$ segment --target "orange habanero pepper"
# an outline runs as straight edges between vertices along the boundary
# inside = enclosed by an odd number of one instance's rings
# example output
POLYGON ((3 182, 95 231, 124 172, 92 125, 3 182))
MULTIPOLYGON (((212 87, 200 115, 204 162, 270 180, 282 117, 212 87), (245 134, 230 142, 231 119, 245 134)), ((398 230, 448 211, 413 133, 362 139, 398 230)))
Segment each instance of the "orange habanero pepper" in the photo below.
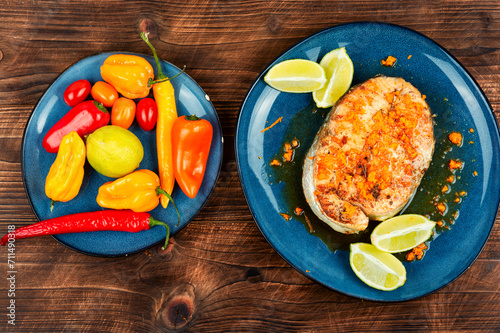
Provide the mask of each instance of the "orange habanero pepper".
POLYGON ((190 198, 194 198, 197 194, 200 188, 204 175, 213 135, 213 128, 209 121, 199 118, 193 115, 178 117, 175 121, 172 128, 172 139, 173 161, 175 179, 184 193, 190 198))
POLYGON ((147 212, 152 210, 158 206, 160 194, 166 195, 173 202, 171 196, 160 188, 160 181, 158 175, 152 171, 147 169, 141 169, 133 172, 116 180, 104 183, 99 189, 96 199, 98 205, 104 208, 119 209, 129 209, 135 212, 147 212))
POLYGON ((104 62, 100 69, 103 80, 110 84, 121 94, 129 99, 144 98, 149 94, 150 89, 149 82, 154 79, 154 70, 150 63, 142 57, 134 55, 124 54, 115 54, 108 57, 104 62))

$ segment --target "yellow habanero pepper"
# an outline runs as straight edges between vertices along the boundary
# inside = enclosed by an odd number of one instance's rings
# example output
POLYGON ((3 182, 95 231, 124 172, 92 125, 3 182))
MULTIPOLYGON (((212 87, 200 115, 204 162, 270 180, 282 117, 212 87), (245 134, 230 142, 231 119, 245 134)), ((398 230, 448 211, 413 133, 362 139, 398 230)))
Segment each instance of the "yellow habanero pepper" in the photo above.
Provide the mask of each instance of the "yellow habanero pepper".
POLYGON ((108 57, 100 68, 102 79, 111 85, 122 95, 130 99, 142 98, 147 96, 150 90, 149 81, 154 79, 154 70, 150 63, 142 57, 134 55, 122 54, 115 54, 108 57))
MULTIPOLYGON (((157 104, 158 116, 156 127, 156 136, 159 173, 161 188, 170 194, 172 193, 174 187, 175 181, 173 162, 171 135, 172 125, 177 117, 177 113, 173 86, 169 80, 162 72, 158 57, 155 49, 148 39, 148 33, 141 33, 141 36, 151 49, 155 59, 157 67, 157 78, 153 86, 153 92, 155 100, 157 104)), ((169 200, 166 196, 162 195, 160 199, 163 207, 167 207, 169 200)))
POLYGON ((84 175, 84 166, 86 158, 86 152, 85 145, 83 141, 76 131, 73 131, 63 137, 55 160, 50 169, 46 179, 45 188, 46 195, 52 200, 51 205, 51 212, 55 202, 66 202, 76 197, 80 189, 84 175))
MULTIPOLYGON (((113 181, 107 182, 99 188, 96 200, 99 206, 106 208, 117 209, 129 209, 135 212, 147 212, 152 210, 158 206, 159 202, 159 196, 166 193, 160 187, 160 181, 158 176, 152 171, 145 169, 141 169, 133 172, 125 176, 113 181)), ((170 194, 165 194, 171 199, 170 194)))

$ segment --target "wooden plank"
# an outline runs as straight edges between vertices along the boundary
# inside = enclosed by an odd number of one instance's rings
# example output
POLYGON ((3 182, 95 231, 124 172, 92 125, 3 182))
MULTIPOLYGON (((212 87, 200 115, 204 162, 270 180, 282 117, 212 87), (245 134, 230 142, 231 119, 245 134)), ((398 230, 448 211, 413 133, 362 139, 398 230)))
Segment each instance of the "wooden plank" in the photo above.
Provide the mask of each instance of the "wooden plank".
MULTIPOLYGON (((212 332, 250 331, 256 332, 409 331, 500 331, 500 221, 498 217, 489 239, 477 261, 452 284, 431 295, 403 303, 387 303, 363 301, 327 289, 293 269, 269 245, 253 220, 240 184, 235 158, 234 136, 241 104, 248 90, 261 71, 280 54, 309 35, 334 25, 356 21, 381 21, 399 24, 424 34, 446 48, 468 70, 488 97, 496 117, 500 121, 500 10, 498 1, 445 0, 437 2, 421 1, 286 1, 282 0, 262 1, 129 1, 125 4, 119 0, 24 1, 5 0, 0 7, 3 28, 0 32, 0 230, 5 232, 8 225, 23 226, 36 221, 24 191, 21 168, 22 138, 26 124, 38 100, 59 74, 80 59, 102 52, 121 50, 150 54, 150 50, 138 36, 141 31, 149 31, 160 56, 180 67, 186 65, 188 74, 196 80, 209 96, 219 115, 224 135, 224 157, 219 180, 211 198, 194 221, 173 237, 171 246, 165 251, 155 248, 123 258, 103 258, 81 255, 61 245, 49 236, 16 242, 16 327, 9 325, 3 309, 0 331, 153 332, 175 331, 212 332)), ((7 252, 1 248, 0 272, 8 272, 7 252)), ((1 304, 8 305, 7 287, 0 295, 1 304)))

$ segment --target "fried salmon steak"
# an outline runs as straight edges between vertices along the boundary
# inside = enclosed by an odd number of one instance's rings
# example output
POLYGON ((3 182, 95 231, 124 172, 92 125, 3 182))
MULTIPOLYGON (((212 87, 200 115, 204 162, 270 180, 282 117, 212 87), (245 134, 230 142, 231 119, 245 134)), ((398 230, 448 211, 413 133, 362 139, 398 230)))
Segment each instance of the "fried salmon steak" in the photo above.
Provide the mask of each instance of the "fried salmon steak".
POLYGON ((303 168, 302 184, 306 200, 315 214, 332 228, 341 233, 356 233, 366 229, 369 220, 384 220, 395 215, 402 209, 415 192, 431 161, 435 143, 430 109, 421 93, 412 85, 401 78, 378 76, 352 88, 336 105, 327 116, 306 156, 303 168))

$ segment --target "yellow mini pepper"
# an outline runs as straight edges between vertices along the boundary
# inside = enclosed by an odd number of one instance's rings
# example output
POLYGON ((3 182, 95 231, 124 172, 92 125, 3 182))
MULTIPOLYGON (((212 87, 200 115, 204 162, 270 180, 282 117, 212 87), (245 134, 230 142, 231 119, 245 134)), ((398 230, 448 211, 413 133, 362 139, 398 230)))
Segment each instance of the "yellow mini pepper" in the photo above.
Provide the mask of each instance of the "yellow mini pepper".
MULTIPOLYGON (((106 208, 119 209, 129 209, 135 212, 147 212, 152 210, 158 206, 159 202, 159 196, 166 193, 160 187, 160 181, 158 176, 152 171, 145 169, 141 169, 133 172, 125 176, 113 181, 107 182, 99 188, 96 200, 99 206, 106 208)), ((171 199, 167 192, 168 197, 171 199)))
POLYGON ((55 202, 66 202, 76 197, 80 189, 84 175, 84 166, 86 158, 86 152, 85 145, 83 141, 76 131, 73 131, 63 137, 55 160, 50 169, 46 179, 45 188, 46 195, 52 200, 51 209, 52 210, 55 202))
POLYGON ((110 84, 122 95, 130 99, 143 98, 147 96, 150 90, 149 81, 154 79, 154 70, 150 63, 142 57, 134 55, 124 54, 115 54, 108 57, 104 62, 100 69, 103 80, 110 84))

